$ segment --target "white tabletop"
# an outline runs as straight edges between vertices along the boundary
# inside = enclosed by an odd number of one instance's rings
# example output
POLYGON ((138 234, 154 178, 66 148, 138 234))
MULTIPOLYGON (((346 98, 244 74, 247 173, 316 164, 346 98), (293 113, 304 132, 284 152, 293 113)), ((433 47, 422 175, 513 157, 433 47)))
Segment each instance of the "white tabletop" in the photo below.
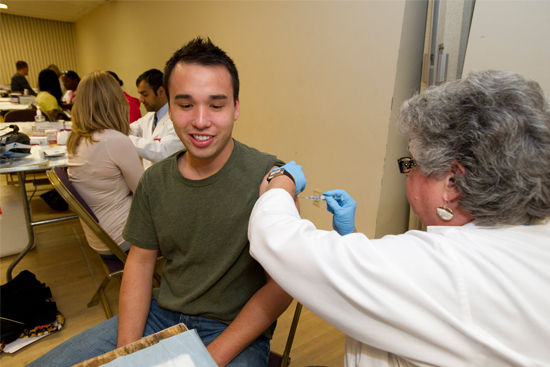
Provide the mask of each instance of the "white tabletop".
MULTIPOLYGON (((39 123, 41 126, 40 131, 50 130, 72 130, 72 121, 47 121, 39 123)), ((24 133, 30 136, 35 129, 32 129, 36 126, 36 122, 0 122, 0 135, 1 133, 1 129, 8 127, 14 124, 20 128, 20 132, 24 133)))
POLYGON ((28 109, 30 105, 28 104, 16 104, 9 102, 0 102, 0 110, 4 111, 19 110, 23 110, 28 109))
POLYGON ((64 150, 64 155, 48 158, 44 157, 44 151, 51 149, 49 145, 47 146, 33 146, 31 149, 31 154, 26 157, 14 160, 8 163, 4 163, 0 164, 0 173, 6 173, 22 171, 46 170, 56 166, 66 167, 68 159, 65 146, 56 146, 55 148, 64 150))

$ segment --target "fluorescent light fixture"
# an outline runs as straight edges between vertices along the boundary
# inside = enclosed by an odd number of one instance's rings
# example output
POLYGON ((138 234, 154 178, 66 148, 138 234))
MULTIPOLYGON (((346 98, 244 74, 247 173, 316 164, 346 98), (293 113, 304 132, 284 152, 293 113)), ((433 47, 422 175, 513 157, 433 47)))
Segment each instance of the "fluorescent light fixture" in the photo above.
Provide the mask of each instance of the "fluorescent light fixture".
POLYGON ((0 3, 0 9, 6 9, 9 7, 5 4, 0 3))

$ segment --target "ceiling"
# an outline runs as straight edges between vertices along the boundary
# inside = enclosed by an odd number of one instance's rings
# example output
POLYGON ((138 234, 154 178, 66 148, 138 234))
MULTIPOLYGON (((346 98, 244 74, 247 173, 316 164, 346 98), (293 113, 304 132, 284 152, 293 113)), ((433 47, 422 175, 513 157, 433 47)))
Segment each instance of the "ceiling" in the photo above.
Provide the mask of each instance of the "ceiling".
POLYGON ((109 0, 92 0, 70 1, 57 1, 35 0, 0 0, 0 2, 7 5, 9 9, 0 9, 0 14, 10 14, 52 20, 70 22, 75 22, 83 16, 109 0))

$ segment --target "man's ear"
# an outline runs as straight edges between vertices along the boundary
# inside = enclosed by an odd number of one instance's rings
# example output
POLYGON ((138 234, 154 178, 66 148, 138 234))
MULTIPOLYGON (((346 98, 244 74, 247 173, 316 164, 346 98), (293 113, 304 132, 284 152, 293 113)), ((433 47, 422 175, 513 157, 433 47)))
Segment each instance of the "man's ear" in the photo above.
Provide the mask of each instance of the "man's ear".
POLYGON ((240 115, 240 101, 238 98, 235 104, 235 109, 234 118, 234 122, 235 120, 236 122, 240 115))
POLYGON ((166 94, 165 90, 163 86, 160 86, 157 91, 157 96, 161 97, 165 97, 166 95, 166 94))

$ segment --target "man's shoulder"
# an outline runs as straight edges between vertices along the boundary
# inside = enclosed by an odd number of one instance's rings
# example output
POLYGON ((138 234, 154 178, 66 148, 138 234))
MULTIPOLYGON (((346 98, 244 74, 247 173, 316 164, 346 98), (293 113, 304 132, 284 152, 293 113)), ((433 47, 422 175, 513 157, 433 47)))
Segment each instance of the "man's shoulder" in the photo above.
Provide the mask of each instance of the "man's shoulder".
POLYGON ((236 148, 240 150, 242 154, 246 156, 259 157, 266 157, 275 158, 276 160, 276 156, 265 152, 263 152, 253 147, 251 147, 247 145, 236 140, 234 140, 236 148))
POLYGON ((11 83, 12 84, 16 84, 16 86, 19 86, 22 82, 26 80, 25 77, 18 73, 16 73, 12 76, 11 83))

